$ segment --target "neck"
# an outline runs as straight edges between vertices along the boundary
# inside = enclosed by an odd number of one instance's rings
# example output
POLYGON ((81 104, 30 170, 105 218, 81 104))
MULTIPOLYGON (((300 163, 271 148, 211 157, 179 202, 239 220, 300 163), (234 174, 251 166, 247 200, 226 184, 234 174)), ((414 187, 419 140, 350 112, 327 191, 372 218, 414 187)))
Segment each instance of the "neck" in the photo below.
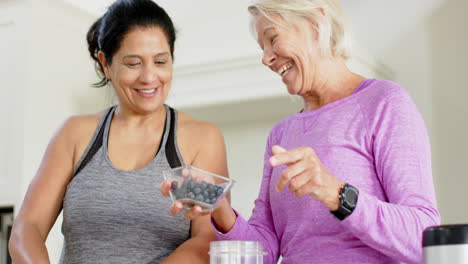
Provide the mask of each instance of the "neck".
POLYGON ((305 94, 301 95, 304 101, 304 111, 314 110, 332 102, 342 99, 352 94, 353 92, 365 78, 351 72, 347 67, 343 59, 334 59, 328 61, 314 77, 314 82, 305 94))
POLYGON ((149 113, 140 113, 121 105, 120 103, 115 111, 114 120, 120 125, 128 127, 149 127, 160 126, 165 122, 166 112, 164 104, 157 108, 157 110, 149 113))

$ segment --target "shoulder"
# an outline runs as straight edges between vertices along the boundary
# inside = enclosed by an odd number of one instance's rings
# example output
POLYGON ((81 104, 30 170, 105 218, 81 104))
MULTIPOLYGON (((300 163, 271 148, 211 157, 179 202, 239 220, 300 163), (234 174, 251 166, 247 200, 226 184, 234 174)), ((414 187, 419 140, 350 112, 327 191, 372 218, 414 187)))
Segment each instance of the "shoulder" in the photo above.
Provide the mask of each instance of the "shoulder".
POLYGON ((103 117, 104 113, 97 113, 99 114, 78 115, 74 115, 69 117, 65 120, 63 124, 63 128, 70 130, 83 131, 92 126, 97 126, 97 125, 102 117, 103 117))
POLYGON ((57 139, 60 141, 73 151, 73 156, 74 164, 76 164, 85 150, 92 138, 101 120, 107 112, 107 109, 100 112, 93 114, 78 115, 74 115, 67 118, 63 123, 56 134, 57 139))
POLYGON ((107 111, 101 111, 101 112, 94 114, 78 115, 74 115, 67 118, 63 123, 59 131, 64 134, 70 139, 75 138, 80 138, 85 135, 89 133, 94 133, 94 131, 97 127, 100 121, 104 116, 107 111))
POLYGON ((185 163, 195 166, 220 175, 228 176, 226 160, 226 149, 223 136, 219 128, 209 122, 198 120, 184 113, 179 113, 177 139, 179 147, 185 163))
POLYGON ((393 129, 407 125, 413 129, 417 125, 424 128, 424 120, 410 94, 403 86, 391 81, 377 81, 372 84, 375 87, 367 87, 369 88, 363 95, 358 97, 358 101, 360 109, 370 133, 384 129, 393 129))
POLYGON ((374 116, 386 112, 390 110, 395 111, 405 111, 409 110, 414 111, 416 106, 409 92, 401 85, 391 81, 385 80, 374 80, 371 84, 356 97, 357 102, 363 112, 367 116, 374 116))
POLYGON ((373 80, 365 90, 363 90, 357 98, 362 103, 372 103, 387 102, 395 99, 396 98, 405 98, 410 99, 411 97, 407 90, 399 84, 392 81, 386 80, 373 80))
POLYGON ((194 137, 203 140, 203 139, 208 140, 215 138, 222 138, 222 134, 218 127, 211 123, 210 122, 198 120, 182 112, 178 112, 178 127, 181 132, 190 133, 194 137))
POLYGON ((202 156, 211 155, 220 155, 225 152, 225 146, 224 139, 221 132, 218 127, 209 122, 198 120, 184 113, 179 112, 178 115, 177 143, 178 145, 184 160, 187 164, 191 164, 202 156))

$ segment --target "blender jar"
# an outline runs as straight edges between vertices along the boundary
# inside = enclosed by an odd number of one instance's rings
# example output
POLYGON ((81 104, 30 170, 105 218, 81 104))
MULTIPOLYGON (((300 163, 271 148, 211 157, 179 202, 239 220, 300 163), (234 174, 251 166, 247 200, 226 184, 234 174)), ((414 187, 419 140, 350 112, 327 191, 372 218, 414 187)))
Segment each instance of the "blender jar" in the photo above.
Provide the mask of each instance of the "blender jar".
POLYGON ((209 250, 211 264, 263 264, 263 256, 267 254, 263 251, 263 247, 261 243, 256 241, 214 241, 210 243, 210 252, 209 250))

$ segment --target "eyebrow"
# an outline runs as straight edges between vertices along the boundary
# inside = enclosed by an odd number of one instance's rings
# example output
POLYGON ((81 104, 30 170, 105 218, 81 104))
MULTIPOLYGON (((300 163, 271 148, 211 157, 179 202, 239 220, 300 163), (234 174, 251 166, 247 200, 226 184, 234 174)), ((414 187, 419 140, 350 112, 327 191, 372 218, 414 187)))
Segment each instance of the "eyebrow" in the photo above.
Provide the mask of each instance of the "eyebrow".
MULTIPOLYGON (((132 54, 128 54, 130 55, 126 55, 122 58, 124 59, 131 58, 141 58, 141 56, 140 55, 132 54)), ((168 56, 170 55, 169 52, 162 52, 158 53, 154 56, 157 57, 164 56, 168 56)))

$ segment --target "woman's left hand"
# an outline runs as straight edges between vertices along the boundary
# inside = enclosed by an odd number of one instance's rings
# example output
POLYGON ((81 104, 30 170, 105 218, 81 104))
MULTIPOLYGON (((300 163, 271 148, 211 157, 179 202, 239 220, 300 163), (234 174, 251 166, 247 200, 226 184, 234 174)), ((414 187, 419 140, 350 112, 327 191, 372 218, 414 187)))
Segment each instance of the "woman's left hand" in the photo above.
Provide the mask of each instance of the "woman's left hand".
POLYGON ((285 164, 288 167, 284 169, 276 186, 276 190, 279 192, 283 190, 289 182, 289 190, 294 193, 297 198, 307 194, 326 205, 332 211, 337 210, 339 206, 339 193, 344 183, 337 179, 334 175, 330 173, 317 156, 312 148, 308 147, 303 147, 287 150, 275 144, 272 148, 273 155, 270 158, 269 162, 274 167, 285 164))

